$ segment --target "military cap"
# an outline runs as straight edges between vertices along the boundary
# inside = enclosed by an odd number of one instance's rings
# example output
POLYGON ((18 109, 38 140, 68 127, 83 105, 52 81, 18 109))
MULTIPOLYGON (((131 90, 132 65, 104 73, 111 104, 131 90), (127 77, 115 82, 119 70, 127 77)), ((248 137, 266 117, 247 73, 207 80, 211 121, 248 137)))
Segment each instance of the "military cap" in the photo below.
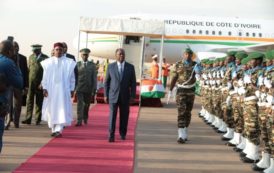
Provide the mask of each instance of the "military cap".
POLYGON ((36 44, 32 45, 31 44, 32 50, 36 50, 41 49, 42 45, 36 44))
POLYGON ((190 48, 186 48, 184 52, 192 54, 193 52, 190 48))
POLYGON ((242 51, 241 52, 237 52, 235 55, 236 59, 240 60, 240 61, 248 56, 248 54, 242 51))
POLYGON ((244 58, 241 60, 241 64, 244 65, 246 65, 249 61, 250 60, 247 56, 246 58, 244 58))
POLYGON ((253 59, 264 58, 264 54, 259 52, 253 52, 249 54, 248 57, 250 60, 253 59))
POLYGON ((86 48, 84 48, 79 51, 81 52, 79 53, 88 54, 90 53, 90 49, 86 48))
POLYGON ((238 52, 236 51, 230 51, 226 54, 229 56, 236 56, 234 55, 238 52))
POLYGON ((267 51, 265 55, 267 56, 265 56, 267 60, 271 60, 274 59, 274 50, 269 50, 271 51, 267 51))

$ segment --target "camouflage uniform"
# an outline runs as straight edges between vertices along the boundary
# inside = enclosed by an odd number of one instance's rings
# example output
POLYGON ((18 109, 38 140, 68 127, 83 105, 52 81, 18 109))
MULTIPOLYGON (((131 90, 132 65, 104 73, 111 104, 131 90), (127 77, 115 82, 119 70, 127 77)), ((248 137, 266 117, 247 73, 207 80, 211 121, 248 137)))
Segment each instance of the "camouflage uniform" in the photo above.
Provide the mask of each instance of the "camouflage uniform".
POLYGON ((184 128, 189 126, 191 119, 191 111, 193 107, 195 95, 194 91, 195 91, 194 85, 196 80, 195 75, 194 68, 196 64, 196 62, 191 62, 188 64, 184 62, 177 62, 175 68, 173 80, 177 81, 177 84, 179 84, 177 91, 176 97, 176 101, 178 110, 178 128, 184 128), (180 87, 181 85, 184 86, 193 86, 188 88, 180 87))

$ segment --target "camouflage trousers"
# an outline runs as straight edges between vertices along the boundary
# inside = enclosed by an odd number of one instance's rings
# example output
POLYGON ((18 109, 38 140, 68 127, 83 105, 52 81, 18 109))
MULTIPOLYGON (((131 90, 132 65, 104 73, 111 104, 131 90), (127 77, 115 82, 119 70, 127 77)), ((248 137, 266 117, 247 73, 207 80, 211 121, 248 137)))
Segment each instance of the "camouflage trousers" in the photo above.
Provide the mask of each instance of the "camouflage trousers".
POLYGON ((244 128, 244 127, 243 110, 241 104, 242 103, 238 100, 237 95, 236 97, 232 97, 232 111, 234 122, 234 126, 235 132, 240 133, 242 133, 244 128))
POLYGON ((268 119, 267 117, 266 125, 267 133, 269 141, 269 147, 271 152, 270 153, 272 158, 274 158, 274 125, 273 127, 274 121, 274 111, 272 108, 272 112, 268 111, 270 110, 267 111, 271 113, 269 113, 268 114, 268 119))
POLYGON ((205 109, 208 111, 210 111, 210 103, 211 105, 210 100, 210 95, 209 90, 207 87, 205 94, 204 99, 205 97, 205 109))
POLYGON ((261 134, 260 132, 261 137, 261 141, 263 141, 263 146, 264 152, 266 152, 270 154, 271 152, 270 145, 269 145, 270 143, 268 134, 267 125, 268 118, 267 114, 267 110, 265 106, 258 106, 258 117, 260 130, 261 134))
POLYGON ((228 106, 226 100, 228 97, 228 95, 224 95, 223 100, 221 107, 222 107, 223 121, 226 123, 229 128, 234 128, 234 121, 233 119, 231 106, 228 106))
POLYGON ((208 112, 212 114, 213 112, 213 108, 214 110, 212 102, 212 89, 209 89, 207 100, 208 102, 208 112))
POLYGON ((244 113, 243 111, 244 119, 244 133, 251 143, 256 144, 254 145, 258 145, 260 144, 260 140, 259 137, 260 131, 258 119, 257 104, 257 100, 253 100, 249 101, 245 101, 244 104, 244 113))
POLYGON ((176 100, 178 111, 178 128, 184 128, 189 126, 191 119, 191 112, 193 107, 195 96, 195 94, 194 89, 187 89, 179 88, 177 89, 176 100))
POLYGON ((201 99, 201 105, 205 108, 206 101, 205 96, 205 90, 202 86, 201 89, 200 95, 201 99))
POLYGON ((222 113, 221 106, 221 95, 220 90, 216 89, 215 92, 214 99, 213 97, 212 102, 214 109, 214 115, 220 118, 221 118, 221 113, 222 115, 221 111, 222 113))

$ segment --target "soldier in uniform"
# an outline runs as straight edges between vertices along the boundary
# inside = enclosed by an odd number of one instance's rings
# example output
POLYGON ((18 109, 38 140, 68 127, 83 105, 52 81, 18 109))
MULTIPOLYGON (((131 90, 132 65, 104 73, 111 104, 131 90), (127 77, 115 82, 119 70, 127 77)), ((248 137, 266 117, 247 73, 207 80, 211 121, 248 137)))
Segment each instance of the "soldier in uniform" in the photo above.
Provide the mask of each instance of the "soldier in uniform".
POLYGON ((78 74, 77 81, 76 89, 77 99, 77 122, 75 126, 81 126, 83 120, 86 125, 88 121, 88 114, 89 108, 91 101, 91 97, 94 97, 96 91, 97 83, 97 78, 96 65, 92 62, 87 60, 89 56, 90 50, 86 48, 81 50, 80 50, 82 61, 77 62, 77 76, 78 74))
POLYGON ((187 48, 184 53, 183 56, 183 60, 176 63, 174 73, 171 81, 170 92, 169 90, 170 94, 176 84, 178 88, 176 95, 176 100, 178 111, 178 138, 177 142, 182 144, 183 142, 184 144, 188 137, 188 127, 190 123, 191 119, 191 112, 193 107, 195 95, 195 84, 196 80, 195 75, 199 75, 200 73, 199 68, 197 68, 197 65, 195 61, 192 61, 193 52, 191 49, 187 48))
POLYGON ((234 131, 233 127, 234 128, 233 118, 231 106, 231 97, 228 93, 233 92, 232 87, 232 71, 236 68, 235 65, 235 54, 238 52, 234 51, 229 51, 226 59, 228 64, 227 65, 225 76, 223 81, 224 86, 224 90, 223 96, 224 96, 222 104, 222 109, 224 124, 226 127, 226 134, 223 135, 222 140, 231 140, 233 137, 234 131))
POLYGON ((234 132, 233 137, 228 143, 229 146, 235 146, 239 144, 240 142, 240 135, 242 131, 241 131, 239 122, 242 115, 240 115, 241 113, 240 107, 241 105, 239 97, 238 89, 243 85, 243 83, 242 79, 244 70, 242 67, 241 61, 248 56, 246 52, 240 51, 242 52, 238 52, 235 54, 236 60, 236 67, 232 72, 232 80, 233 90, 229 93, 231 97, 232 109, 233 120, 234 128, 234 132))
POLYGON ((214 123, 213 121, 212 125, 215 130, 218 130, 221 126, 221 120, 222 116, 221 103, 221 74, 224 68, 224 64, 225 58, 219 58, 218 61, 218 68, 217 68, 214 77, 215 75, 215 98, 213 99, 214 101, 214 107, 216 114, 215 112, 214 123))
MULTIPOLYGON (((259 79, 259 83, 258 81, 259 90, 255 92, 259 100, 257 104, 258 104, 259 123, 261 135, 261 138, 264 145, 263 146, 262 156, 260 161, 256 164, 253 165, 253 170, 258 171, 262 171, 270 166, 270 162, 271 148, 270 144, 271 138, 268 133, 271 133, 271 129, 270 125, 271 123, 271 119, 268 115, 269 111, 271 108, 273 100, 273 91, 272 93, 273 87, 272 85, 274 73, 274 65, 273 63, 274 55, 273 53, 273 57, 270 51, 266 53, 266 66, 264 69, 263 74, 259 79)), ((274 49, 273 52, 274 53, 274 49)))
POLYGON ((29 57, 28 61, 29 71, 29 88, 27 98, 27 102, 26 107, 27 105, 27 111, 26 115, 25 120, 22 121, 23 124, 31 124, 33 112, 34 102, 34 97, 36 102, 35 107, 35 117, 36 125, 39 125, 41 121, 43 97, 43 91, 41 86, 41 82, 43 75, 43 69, 41 65, 42 61, 48 58, 48 56, 42 53, 41 50, 42 45, 36 44, 32 46, 33 54, 29 57))
POLYGON ((261 69, 260 65, 261 65, 264 55, 264 54, 257 52, 253 52, 248 55, 249 63, 251 64, 252 68, 248 70, 248 71, 244 78, 244 83, 246 86, 246 91, 244 101, 244 124, 245 132, 247 137, 246 144, 245 148, 241 154, 241 157, 244 162, 248 163, 252 163, 256 162, 259 158, 259 154, 258 153, 260 141, 259 134, 260 131, 258 119, 257 104, 258 99, 255 93, 257 89, 257 84, 261 69))

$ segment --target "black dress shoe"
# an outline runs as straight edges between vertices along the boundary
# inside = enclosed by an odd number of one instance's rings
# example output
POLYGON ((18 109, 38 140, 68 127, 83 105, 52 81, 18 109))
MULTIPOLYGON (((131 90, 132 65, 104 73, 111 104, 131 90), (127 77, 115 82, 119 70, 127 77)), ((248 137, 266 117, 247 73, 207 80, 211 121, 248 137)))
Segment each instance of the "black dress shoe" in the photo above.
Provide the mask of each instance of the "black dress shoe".
POLYGON ((229 142, 227 142, 226 145, 231 147, 235 147, 236 145, 229 142))
POLYGON ((232 140, 230 138, 222 137, 223 142, 224 141, 227 141, 232 140))
POLYGON ((57 132, 54 132, 49 136, 54 137, 55 137, 56 133, 57 132))
POLYGON ((19 124, 14 124, 15 129, 16 128, 19 128, 19 124))
POLYGON ((26 124, 30 125, 31 123, 31 122, 27 120, 24 120, 20 123, 25 124, 26 124))
POLYGON ((246 156, 247 154, 243 152, 240 152, 240 157, 242 158, 246 156))
POLYGON ((115 142, 114 137, 110 137, 108 141, 111 142, 109 143, 115 142))
POLYGON ((178 138, 177 141, 178 144, 184 144, 185 142, 185 140, 181 138, 178 138))
POLYGON ((79 122, 74 125, 77 127, 82 126, 82 123, 79 122))
POLYGON ((218 130, 217 129, 217 133, 226 133, 226 130, 225 132, 218 130))
POLYGON ((41 123, 41 121, 36 121, 36 125, 40 125, 41 123))
POLYGON ((62 137, 62 134, 60 132, 56 132, 54 137, 58 138, 62 137))
POLYGON ((84 120, 84 124, 87 125, 88 124, 88 120, 84 120))
POLYGON ((126 137, 125 136, 121 136, 121 140, 126 140, 126 137))
POLYGON ((245 163, 255 163, 259 160, 253 160, 249 158, 245 157, 242 157, 241 160, 245 163))
POLYGON ((253 170, 256 171, 262 171, 266 169, 267 168, 263 168, 256 166, 258 165, 254 163, 252 167, 253 170))
POLYGON ((242 150, 242 149, 235 147, 232 149, 236 152, 241 152, 242 150))
POLYGON ((9 130, 10 125, 6 125, 4 129, 5 130, 9 130))

